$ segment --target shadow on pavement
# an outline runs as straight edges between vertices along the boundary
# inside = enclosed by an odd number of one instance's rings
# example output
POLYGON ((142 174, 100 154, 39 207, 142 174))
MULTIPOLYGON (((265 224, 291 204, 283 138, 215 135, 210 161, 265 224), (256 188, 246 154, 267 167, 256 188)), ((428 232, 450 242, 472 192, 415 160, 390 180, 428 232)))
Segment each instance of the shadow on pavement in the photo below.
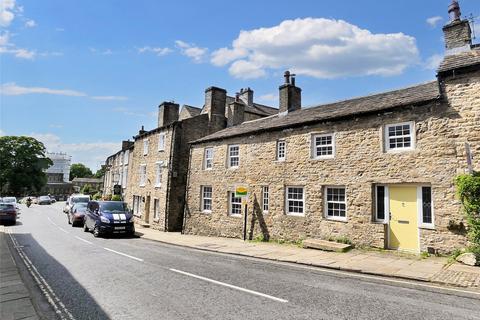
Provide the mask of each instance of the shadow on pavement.
MULTIPOLYGON (((47 282, 53 291, 75 319, 110 319, 93 297, 88 292, 72 275, 64 266, 46 252, 40 244, 29 234, 16 234, 12 232, 12 234, 23 247, 24 251, 47 282)), ((92 278, 96 278, 95 270, 85 270, 92 278)), ((72 252, 73 255, 81 259, 77 253, 72 252)), ((39 287, 35 282, 34 285, 29 287, 39 287)), ((32 277, 28 277, 32 282, 32 277)))

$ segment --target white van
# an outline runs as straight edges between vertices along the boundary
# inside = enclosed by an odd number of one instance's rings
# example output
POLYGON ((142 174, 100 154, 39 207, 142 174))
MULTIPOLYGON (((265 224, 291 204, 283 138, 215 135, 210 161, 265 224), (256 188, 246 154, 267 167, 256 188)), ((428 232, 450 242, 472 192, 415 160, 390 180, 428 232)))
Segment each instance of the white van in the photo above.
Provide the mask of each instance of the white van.
POLYGON ((67 200, 65 206, 63 210, 65 213, 69 213, 70 210, 75 203, 84 202, 84 203, 88 203, 91 199, 89 195, 79 194, 74 194, 67 198, 67 200))

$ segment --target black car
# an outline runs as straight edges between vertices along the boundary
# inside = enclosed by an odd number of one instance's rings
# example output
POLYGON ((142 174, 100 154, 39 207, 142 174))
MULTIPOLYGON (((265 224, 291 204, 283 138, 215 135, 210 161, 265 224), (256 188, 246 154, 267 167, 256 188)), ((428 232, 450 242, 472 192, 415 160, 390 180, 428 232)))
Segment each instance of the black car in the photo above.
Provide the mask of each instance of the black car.
POLYGON ((53 202, 51 202, 51 198, 48 196, 40 196, 38 199, 38 204, 41 205, 49 205, 53 202))
POLYGON ((8 223, 14 225, 16 224, 17 215, 17 211, 14 204, 12 203, 0 203, 0 222, 6 224, 8 223))
POLYGON ((77 226, 75 225, 83 226, 84 222, 84 219, 87 207, 87 203, 78 202, 80 203, 75 203, 71 208, 67 215, 68 223, 72 225, 72 227, 77 226))
POLYGON ((103 235, 120 233, 132 236, 134 235, 135 231, 133 220, 133 216, 128 209, 126 203, 118 201, 88 201, 84 222, 84 231, 87 232, 91 230, 94 236, 98 237, 103 235))

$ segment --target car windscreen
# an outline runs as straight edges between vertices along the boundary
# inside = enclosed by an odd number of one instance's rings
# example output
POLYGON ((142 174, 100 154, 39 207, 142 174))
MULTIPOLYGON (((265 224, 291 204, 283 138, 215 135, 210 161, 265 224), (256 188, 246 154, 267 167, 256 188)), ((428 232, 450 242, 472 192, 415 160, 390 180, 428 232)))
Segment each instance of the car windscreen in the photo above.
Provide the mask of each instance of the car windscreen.
POLYGON ((13 204, 1 203, 0 204, 0 210, 12 210, 14 209, 14 205, 13 204))
POLYGON ((46 196, 41 196, 40 195, 39 200, 50 200, 50 197, 46 196))
POLYGON ((73 197, 72 200, 73 203, 88 203, 88 201, 90 201, 89 197, 73 197))
POLYGON ((5 197, 4 199, 3 197, 3 202, 6 203, 14 203, 16 202, 16 198, 12 197, 5 197))
POLYGON ((103 211, 123 211, 121 212, 127 211, 127 207, 126 203, 122 202, 106 202, 100 204, 102 212, 103 211))

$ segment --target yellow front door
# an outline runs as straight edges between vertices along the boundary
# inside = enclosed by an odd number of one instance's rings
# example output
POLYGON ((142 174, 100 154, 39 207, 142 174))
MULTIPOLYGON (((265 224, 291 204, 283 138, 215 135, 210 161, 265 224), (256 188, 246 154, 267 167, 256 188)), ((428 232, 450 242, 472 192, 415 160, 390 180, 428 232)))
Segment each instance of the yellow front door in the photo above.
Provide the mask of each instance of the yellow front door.
POLYGON ((413 187, 389 186, 389 193, 390 218, 389 229, 389 247, 392 249, 396 249, 410 251, 419 251, 419 243, 417 209, 417 188, 413 187))

